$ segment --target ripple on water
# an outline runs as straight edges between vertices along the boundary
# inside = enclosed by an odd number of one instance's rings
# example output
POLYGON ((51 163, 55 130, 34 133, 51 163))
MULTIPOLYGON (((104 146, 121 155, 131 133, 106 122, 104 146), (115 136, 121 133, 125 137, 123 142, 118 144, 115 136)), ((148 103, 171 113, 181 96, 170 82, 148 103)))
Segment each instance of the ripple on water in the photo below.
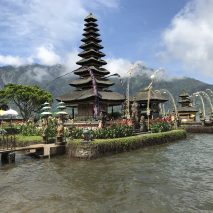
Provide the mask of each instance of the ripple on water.
POLYGON ((119 154, 90 161, 69 160, 65 157, 60 157, 42 160, 36 160, 19 155, 15 165, 0 167, 0 189, 1 193, 0 202, 0 206, 4 206, 1 212, 87 212, 147 212, 151 213, 189 212, 209 212, 213 211, 213 145, 213 135, 196 135, 190 135, 187 140, 180 141, 176 143, 150 147, 131 152, 119 154))

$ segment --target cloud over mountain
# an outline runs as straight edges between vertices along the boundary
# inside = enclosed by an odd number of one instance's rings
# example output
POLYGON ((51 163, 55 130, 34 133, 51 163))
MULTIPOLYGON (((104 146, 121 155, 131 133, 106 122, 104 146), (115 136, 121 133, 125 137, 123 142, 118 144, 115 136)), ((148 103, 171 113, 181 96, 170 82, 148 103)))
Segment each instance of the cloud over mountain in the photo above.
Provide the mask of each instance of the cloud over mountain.
POLYGON ((107 1, 99 0, 94 0, 88 5, 88 1, 82 0, 47 0, 49 1, 41 0, 32 0, 28 1, 24 0, 0 0, 0 29, 1 33, 0 38, 0 65, 10 64, 13 65, 21 65, 30 62, 40 63, 50 65, 61 62, 61 58, 65 58, 68 53, 73 51, 76 48, 75 43, 81 36, 83 25, 84 16, 88 15, 90 8, 100 6, 104 8, 115 8, 119 5, 119 0, 111 0, 107 1))
POLYGON ((164 31, 163 37, 163 41, 166 48, 166 52, 164 52, 164 57, 168 58, 172 58, 177 60, 183 63, 183 65, 192 70, 196 73, 201 73, 208 77, 213 77, 213 59, 212 61, 213 55, 213 0, 194 0, 186 5, 186 7, 177 14, 172 21, 170 27, 164 31))

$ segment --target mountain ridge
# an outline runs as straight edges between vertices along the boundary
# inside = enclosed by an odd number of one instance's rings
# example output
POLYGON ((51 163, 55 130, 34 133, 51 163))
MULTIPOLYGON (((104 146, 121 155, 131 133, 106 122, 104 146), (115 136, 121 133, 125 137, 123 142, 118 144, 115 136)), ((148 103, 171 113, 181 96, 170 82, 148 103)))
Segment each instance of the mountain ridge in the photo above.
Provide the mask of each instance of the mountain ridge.
MULTIPOLYGON (((2 89, 4 85, 10 83, 31 85, 35 84, 40 86, 44 89, 48 90, 53 94, 54 98, 70 91, 75 88, 69 86, 69 82, 73 79, 79 77, 71 74, 72 70, 69 70, 64 66, 60 64, 49 66, 38 64, 34 64, 32 65, 25 65, 16 67, 12 66, 4 66, 0 67, 0 86, 2 89), (70 75, 63 76, 65 74, 70 72, 70 75), (62 77, 58 78, 60 75, 62 77)), ((161 77, 153 81, 153 89, 167 89, 176 97, 180 94, 183 89, 187 91, 190 94, 198 91, 205 90, 208 88, 213 90, 213 85, 200 81, 196 79, 187 77, 177 78, 168 78, 164 72, 161 77)), ((154 69, 148 68, 142 65, 132 76, 130 80, 130 95, 133 95, 148 86, 150 82, 150 76, 154 73, 154 69)), ((124 88, 126 88, 127 77, 121 77, 124 84, 123 89, 118 78, 111 78, 116 83, 111 89, 118 92, 125 93, 124 88)))

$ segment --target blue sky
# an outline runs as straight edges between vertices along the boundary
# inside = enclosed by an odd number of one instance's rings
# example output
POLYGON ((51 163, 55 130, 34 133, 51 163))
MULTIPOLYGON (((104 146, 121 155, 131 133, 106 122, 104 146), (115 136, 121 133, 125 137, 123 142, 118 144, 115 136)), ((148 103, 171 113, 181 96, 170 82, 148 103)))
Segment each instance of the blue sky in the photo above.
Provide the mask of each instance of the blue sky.
POLYGON ((51 0, 46 1, 40 0, 0 0, 0 65, 19 65, 31 63, 38 63, 50 65, 61 63, 65 64, 70 71, 76 67, 75 63, 78 59, 77 55, 83 30, 83 19, 89 12, 93 12, 98 19, 102 42, 108 63, 107 67, 112 72, 118 72, 124 76, 132 63, 139 61, 149 67, 156 69, 160 67, 164 68, 168 76, 175 76, 179 77, 184 76, 193 77, 206 82, 213 84, 213 14, 213 0, 97 0, 59 0, 61 1, 51 0))

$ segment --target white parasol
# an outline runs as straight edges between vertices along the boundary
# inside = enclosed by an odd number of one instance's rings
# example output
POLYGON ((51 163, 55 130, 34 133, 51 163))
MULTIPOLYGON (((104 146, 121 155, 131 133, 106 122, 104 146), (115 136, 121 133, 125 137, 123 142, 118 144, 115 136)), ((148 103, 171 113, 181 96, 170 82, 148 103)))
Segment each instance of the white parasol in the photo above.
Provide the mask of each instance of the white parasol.
POLYGON ((12 109, 10 109, 6 111, 5 110, 4 115, 9 116, 10 116, 10 124, 12 127, 12 118, 13 116, 17 116, 18 114, 18 112, 12 109))
POLYGON ((8 109, 10 110, 4 111, 4 112, 3 116, 4 115, 17 116, 18 114, 18 112, 12 109, 8 109))

